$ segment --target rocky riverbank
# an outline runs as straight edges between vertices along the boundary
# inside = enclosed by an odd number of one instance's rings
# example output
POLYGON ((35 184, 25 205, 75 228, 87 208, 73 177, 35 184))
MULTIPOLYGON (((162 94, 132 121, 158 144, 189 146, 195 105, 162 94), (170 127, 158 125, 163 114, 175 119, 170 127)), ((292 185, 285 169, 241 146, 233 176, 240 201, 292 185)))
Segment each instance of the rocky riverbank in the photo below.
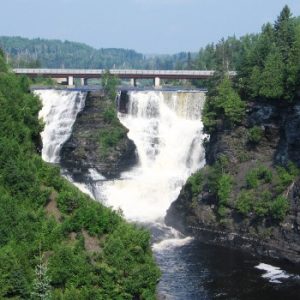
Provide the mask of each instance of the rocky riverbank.
POLYGON ((84 110, 78 114, 77 119, 74 125, 72 135, 64 145, 61 152, 61 163, 62 167, 72 174, 76 181, 84 181, 85 176, 89 173, 89 169, 94 169, 107 178, 114 178, 119 177, 120 173, 128 169, 137 162, 137 158, 134 143, 126 136, 127 130, 119 121, 116 114, 115 104, 112 100, 107 98, 102 92, 89 92, 87 95, 84 110))
POLYGON ((167 213, 166 223, 187 234, 192 235, 204 242, 240 249, 253 254, 288 260, 295 263, 300 263, 300 186, 299 173, 296 167, 300 167, 300 104, 288 105, 275 105, 268 103, 253 102, 248 105, 246 118, 242 123, 231 130, 226 130, 221 126, 213 133, 206 145, 206 154, 207 166, 189 179, 183 188, 177 200, 172 204, 167 213), (227 201, 223 200, 225 193, 227 201), (220 205, 221 199, 225 204, 220 205), (223 183, 219 178, 224 178, 223 183))

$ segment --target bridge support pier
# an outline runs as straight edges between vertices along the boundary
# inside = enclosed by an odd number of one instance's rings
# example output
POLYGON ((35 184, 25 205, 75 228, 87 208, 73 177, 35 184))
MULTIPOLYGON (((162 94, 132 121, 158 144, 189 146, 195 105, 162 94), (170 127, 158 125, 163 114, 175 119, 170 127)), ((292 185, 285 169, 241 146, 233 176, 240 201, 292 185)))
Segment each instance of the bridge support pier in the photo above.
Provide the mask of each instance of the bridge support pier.
POLYGON ((88 85, 87 78, 80 78, 80 84, 81 86, 85 86, 88 85))
POLYGON ((68 76, 68 85, 69 87, 73 87, 74 85, 74 77, 72 76, 68 76))
POLYGON ((159 88, 161 86, 161 82, 159 81, 161 81, 159 77, 155 77, 154 80, 154 86, 155 88, 159 88))
POLYGON ((130 81, 130 85, 133 87, 137 87, 137 79, 135 78, 131 78, 130 81))

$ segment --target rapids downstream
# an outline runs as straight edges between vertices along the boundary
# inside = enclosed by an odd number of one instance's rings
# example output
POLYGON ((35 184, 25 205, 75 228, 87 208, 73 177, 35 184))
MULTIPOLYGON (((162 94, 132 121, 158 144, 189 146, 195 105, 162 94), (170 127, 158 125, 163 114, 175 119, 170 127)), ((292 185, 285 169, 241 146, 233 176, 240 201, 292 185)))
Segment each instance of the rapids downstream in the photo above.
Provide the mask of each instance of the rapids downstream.
MULTIPOLYGON (((203 126, 201 120, 202 111, 205 101, 205 93, 197 91, 130 91, 127 113, 119 113, 119 120, 129 130, 128 136, 136 145, 139 163, 130 170, 121 174, 119 180, 108 180, 91 168, 89 173, 90 181, 85 184, 73 182, 71 176, 67 174, 66 177, 81 189, 97 200, 116 209, 121 209, 126 219, 143 225, 151 230, 153 239, 152 247, 163 274, 158 287, 158 294, 163 299, 279 299, 283 295, 288 299, 295 299, 300 292, 299 287, 292 289, 293 281, 300 281, 292 272, 284 271, 269 264, 263 264, 253 258, 231 250, 227 250, 201 244, 189 237, 184 237, 180 233, 164 224, 166 211, 179 194, 181 188, 189 176, 205 164, 205 154, 202 143, 205 136, 202 131, 203 126)), ((46 124, 42 134, 43 144, 42 156, 44 160, 53 163, 59 163, 60 159, 59 153, 63 145, 69 138, 78 113, 84 108, 86 94, 79 91, 38 90, 34 92, 42 98, 43 108, 39 114, 46 124)))

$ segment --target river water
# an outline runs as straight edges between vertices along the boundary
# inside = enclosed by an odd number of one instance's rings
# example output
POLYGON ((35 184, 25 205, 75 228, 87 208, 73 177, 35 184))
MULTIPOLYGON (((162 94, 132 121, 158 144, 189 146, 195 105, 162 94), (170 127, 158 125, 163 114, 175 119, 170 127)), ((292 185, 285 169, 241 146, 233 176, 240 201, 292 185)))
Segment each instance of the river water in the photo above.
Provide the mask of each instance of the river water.
MULTIPOLYGON (((203 126, 201 120, 202 111, 205 100, 205 93, 197 91, 130 91, 126 113, 119 113, 119 118, 123 125, 129 129, 128 137, 134 141, 139 159, 139 164, 121 175, 120 179, 108 181, 94 169, 89 170, 89 183, 74 183, 71 176, 66 176, 72 182, 95 199, 116 209, 121 209, 126 219, 143 224, 152 231, 152 247, 158 263, 162 271, 162 277, 158 287, 158 294, 163 299, 300 299, 300 280, 296 270, 286 264, 273 266, 275 262, 261 261, 239 252, 202 244, 189 237, 182 236, 179 232, 164 224, 164 217, 169 206, 177 197, 181 188, 189 176, 205 164, 205 154, 201 143, 205 137, 202 132, 203 126)), ((45 123, 45 129, 42 135, 44 146, 42 155, 47 162, 59 163, 59 151, 72 132, 72 127, 78 114, 84 107, 86 94, 79 91, 69 91, 42 90, 34 92, 42 98, 43 108, 40 114, 45 123)))

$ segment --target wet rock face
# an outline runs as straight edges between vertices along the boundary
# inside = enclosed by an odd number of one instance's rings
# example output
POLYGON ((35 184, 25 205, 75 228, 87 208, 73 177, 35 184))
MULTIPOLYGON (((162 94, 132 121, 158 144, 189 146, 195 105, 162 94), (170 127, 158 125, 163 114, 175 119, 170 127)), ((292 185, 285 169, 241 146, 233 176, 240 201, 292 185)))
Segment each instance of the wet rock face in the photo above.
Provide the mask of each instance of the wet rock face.
MULTIPOLYGON (((250 215, 246 217, 240 214, 232 207, 228 207, 228 216, 225 223, 220 221, 217 212, 217 199, 209 190, 204 188, 196 198, 192 194, 191 187, 188 183, 183 187, 177 200, 173 202, 167 213, 165 220, 168 226, 172 226, 186 234, 191 235, 206 243, 216 244, 243 250, 255 255, 288 260, 295 263, 300 264, 300 180, 299 178, 287 188, 283 195, 289 198, 290 205, 288 214, 282 222, 276 222, 269 218, 260 220, 250 215)), ((274 163, 286 163, 290 160, 300 167, 300 104, 277 106, 268 104, 254 103, 248 110, 248 114, 243 124, 229 131, 219 128, 211 137, 206 149, 207 165, 213 165, 221 155, 226 155, 229 161, 236 186, 232 193, 234 199, 242 186, 239 182, 244 180, 247 171, 260 164, 273 168, 274 163), (247 135, 249 128, 259 126, 263 132, 263 137, 258 146, 253 148, 249 147, 247 135)))
POLYGON ((95 169, 101 174, 107 178, 114 178, 119 177, 120 173, 128 169, 137 163, 136 147, 132 141, 127 138, 126 134, 119 140, 117 144, 109 148, 108 152, 104 153, 100 143, 100 136, 103 131, 112 132, 117 127, 127 131, 118 121, 111 123, 107 122, 104 112, 111 107, 112 103, 100 92, 89 92, 86 99, 85 107, 82 112, 78 114, 77 119, 74 125, 72 134, 70 138, 64 145, 61 151, 61 166, 69 171, 73 176, 75 180, 84 181, 89 169, 95 169))

